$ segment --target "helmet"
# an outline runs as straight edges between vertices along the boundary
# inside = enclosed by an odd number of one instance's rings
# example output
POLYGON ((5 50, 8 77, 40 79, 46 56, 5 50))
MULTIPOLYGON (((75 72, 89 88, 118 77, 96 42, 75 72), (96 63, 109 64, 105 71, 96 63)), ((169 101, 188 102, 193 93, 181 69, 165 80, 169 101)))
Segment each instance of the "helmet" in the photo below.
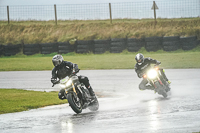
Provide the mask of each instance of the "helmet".
POLYGON ((138 65, 140 65, 144 62, 144 58, 143 54, 139 53, 135 56, 135 59, 138 65))
POLYGON ((63 55, 55 55, 52 59, 53 65, 55 66, 59 66, 62 62, 64 60, 62 56, 63 55))

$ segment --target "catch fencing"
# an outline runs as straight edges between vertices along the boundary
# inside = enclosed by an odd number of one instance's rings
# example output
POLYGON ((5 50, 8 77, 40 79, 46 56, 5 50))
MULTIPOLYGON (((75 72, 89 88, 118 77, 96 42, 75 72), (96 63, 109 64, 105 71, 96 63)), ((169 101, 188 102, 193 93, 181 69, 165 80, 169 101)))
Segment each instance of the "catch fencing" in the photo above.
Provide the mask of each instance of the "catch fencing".
POLYGON ((169 0, 167 1, 140 1, 136 2, 118 3, 108 3, 90 4, 86 4, 52 5, 44 5, 24 6, 26 5, 18 6, 0 6, 0 21, 8 21, 8 23, 11 21, 25 21, 29 20, 33 21, 44 21, 55 20, 57 25, 57 20, 101 20, 110 19, 112 23, 112 19, 142 19, 165 18, 183 18, 200 17, 200 0, 169 0))

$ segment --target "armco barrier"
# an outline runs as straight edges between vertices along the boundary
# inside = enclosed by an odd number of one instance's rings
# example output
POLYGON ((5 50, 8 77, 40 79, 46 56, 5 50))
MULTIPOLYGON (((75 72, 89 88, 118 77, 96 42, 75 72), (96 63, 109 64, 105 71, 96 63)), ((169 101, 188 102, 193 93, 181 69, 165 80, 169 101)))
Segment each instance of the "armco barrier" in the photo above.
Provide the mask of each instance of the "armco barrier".
POLYGON ((39 44, 24 44, 23 47, 23 54, 28 55, 33 55, 39 53, 40 53, 41 49, 39 44))

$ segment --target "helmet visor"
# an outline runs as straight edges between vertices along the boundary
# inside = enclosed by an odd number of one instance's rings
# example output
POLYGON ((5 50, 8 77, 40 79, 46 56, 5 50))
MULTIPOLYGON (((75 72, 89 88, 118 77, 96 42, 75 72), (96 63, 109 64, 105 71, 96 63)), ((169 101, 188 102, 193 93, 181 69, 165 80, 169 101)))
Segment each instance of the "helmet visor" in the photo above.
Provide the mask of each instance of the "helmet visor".
POLYGON ((141 60, 137 60, 138 65, 141 65, 144 61, 144 59, 139 59, 141 60))
POLYGON ((53 65, 56 66, 60 65, 62 63, 59 61, 53 61, 53 65))
POLYGON ((142 59, 141 59, 136 62, 141 63, 142 63, 142 59))

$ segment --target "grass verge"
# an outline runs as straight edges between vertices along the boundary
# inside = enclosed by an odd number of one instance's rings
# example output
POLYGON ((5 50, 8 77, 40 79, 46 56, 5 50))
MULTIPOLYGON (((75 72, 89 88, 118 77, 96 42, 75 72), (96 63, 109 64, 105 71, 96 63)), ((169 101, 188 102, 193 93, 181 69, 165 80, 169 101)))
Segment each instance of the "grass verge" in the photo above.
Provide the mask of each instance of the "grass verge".
POLYGON ((66 100, 60 100, 58 97, 58 92, 47 92, 31 91, 16 89, 0 89, 0 114, 11 113, 15 112, 26 111, 30 109, 33 109, 50 105, 54 105, 66 103, 68 101, 66 100))
MULTIPOLYGON (((135 61, 135 56, 138 52, 128 52, 127 50, 126 50, 121 53, 116 54, 107 52, 108 53, 100 54, 95 54, 91 53, 87 54, 81 54, 73 53, 63 54, 64 60, 72 62, 78 64, 78 65, 81 70, 102 69, 133 69, 136 62, 135 61)), ((156 52, 147 52, 143 47, 139 52, 143 53, 145 57, 150 57, 154 59, 156 59, 162 62, 162 67, 169 69, 174 69, 195 68, 200 68, 200 46, 198 46, 198 47, 192 50, 188 51, 179 50, 171 52, 166 52, 162 50, 160 50, 156 52)), ((52 61, 52 57, 57 53, 52 53, 54 54, 44 55, 40 54, 29 56, 23 55, 23 54, 15 56, 5 57, 0 58, 0 71, 33 71, 48 70, 52 70, 53 66, 52 61)))

